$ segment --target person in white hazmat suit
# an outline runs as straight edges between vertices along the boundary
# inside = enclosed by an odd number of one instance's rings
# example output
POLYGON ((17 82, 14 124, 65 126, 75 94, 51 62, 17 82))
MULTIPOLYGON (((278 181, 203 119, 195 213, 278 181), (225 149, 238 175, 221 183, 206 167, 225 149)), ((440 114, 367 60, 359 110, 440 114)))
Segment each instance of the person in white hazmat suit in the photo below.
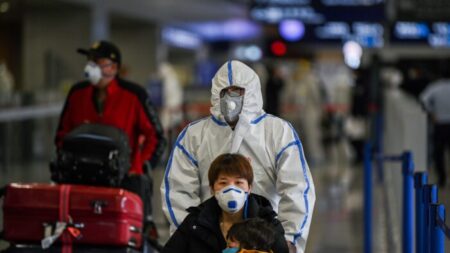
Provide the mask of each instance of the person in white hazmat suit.
POLYGON ((284 227, 286 239, 292 252, 304 252, 311 222, 315 199, 315 192, 313 180, 303 151, 302 144, 296 132, 290 123, 264 112, 259 78, 253 70, 241 62, 233 60, 226 63, 219 69, 212 81, 210 116, 189 124, 179 135, 168 162, 164 178, 161 187, 163 210, 171 224, 172 233, 187 215, 186 209, 191 206, 197 206, 212 195, 208 183, 208 170, 212 161, 219 155, 225 153, 238 153, 247 157, 251 162, 255 178, 252 192, 263 196, 270 200, 272 205, 284 227))
POLYGON ((159 75, 162 79, 163 83, 163 105, 160 113, 161 123, 166 134, 173 129, 179 125, 183 119, 182 109, 183 99, 183 90, 177 77, 175 70, 172 65, 166 62, 164 62, 159 65, 158 70, 159 75))

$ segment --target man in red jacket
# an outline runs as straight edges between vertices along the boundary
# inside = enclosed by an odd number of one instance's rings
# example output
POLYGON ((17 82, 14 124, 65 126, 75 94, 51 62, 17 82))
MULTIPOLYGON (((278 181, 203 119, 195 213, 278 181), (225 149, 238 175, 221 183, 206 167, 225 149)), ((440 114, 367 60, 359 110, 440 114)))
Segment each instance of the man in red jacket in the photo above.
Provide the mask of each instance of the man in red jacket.
MULTIPOLYGON (((144 175, 144 164, 148 164, 154 168, 163 152, 165 145, 162 128, 160 122, 144 88, 136 84, 121 79, 118 75, 121 63, 121 55, 119 49, 113 44, 106 41, 95 42, 89 49, 77 49, 79 53, 87 56, 88 62, 85 68, 85 73, 88 80, 77 83, 71 89, 68 95, 61 115, 58 129, 56 134, 55 141, 57 148, 61 147, 64 136, 79 126, 86 123, 99 123, 113 126, 122 130, 127 134, 132 151, 131 156, 131 167, 128 175, 144 175)), ((142 196, 146 210, 145 215, 150 216, 151 191, 149 196, 142 196)))

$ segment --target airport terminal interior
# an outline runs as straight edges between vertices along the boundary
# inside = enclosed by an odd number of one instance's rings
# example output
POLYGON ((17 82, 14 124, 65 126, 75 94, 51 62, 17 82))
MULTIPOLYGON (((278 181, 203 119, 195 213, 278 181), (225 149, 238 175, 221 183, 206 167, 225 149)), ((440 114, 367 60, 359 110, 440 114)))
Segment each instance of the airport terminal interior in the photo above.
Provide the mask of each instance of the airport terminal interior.
MULTIPOLYGON (((54 139, 65 100, 71 87, 77 82, 85 79, 86 57, 77 53, 77 48, 88 48, 97 41, 105 40, 114 43, 120 50, 122 58, 119 76, 143 86, 156 110, 167 142, 161 161, 147 172, 153 180, 153 217, 158 233, 158 243, 163 246, 170 237, 168 217, 163 214, 160 187, 178 136, 189 123, 210 116, 212 79, 221 66, 231 60, 242 61, 259 75, 265 111, 290 122, 300 138, 315 187, 316 197, 305 253, 433 252, 417 250, 417 240, 416 203, 404 202, 408 184, 414 197, 418 190, 404 176, 406 154, 412 154, 414 172, 428 173, 428 183, 438 188, 438 202, 450 211, 450 140, 436 151, 435 125, 439 123, 424 102, 425 93, 435 82, 450 84, 450 27, 450 4, 445 1, 391 0, 0 0, 0 187, 13 183, 52 183, 49 164, 57 158, 54 139), (444 177, 437 173, 435 156, 438 151, 444 155, 444 177), (405 204, 412 207, 412 217, 405 215, 405 204), (412 224, 404 231, 408 217, 412 224)), ((450 238, 443 236, 445 252, 450 252, 450 238)), ((9 242, 0 239, 0 251, 11 247, 9 242)), ((450 103, 446 102, 447 128, 450 123, 450 103)), ((0 211, 0 232, 4 222, 3 207, 0 211)))

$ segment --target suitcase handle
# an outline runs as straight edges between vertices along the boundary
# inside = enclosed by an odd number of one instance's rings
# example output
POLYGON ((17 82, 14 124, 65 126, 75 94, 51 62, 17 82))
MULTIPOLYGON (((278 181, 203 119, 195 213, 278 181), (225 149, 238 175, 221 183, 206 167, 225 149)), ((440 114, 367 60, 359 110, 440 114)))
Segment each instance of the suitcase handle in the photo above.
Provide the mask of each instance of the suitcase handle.
POLYGON ((102 214, 103 212, 103 207, 106 207, 108 204, 108 202, 104 200, 93 200, 91 203, 92 208, 93 206, 93 212, 96 214, 102 214))

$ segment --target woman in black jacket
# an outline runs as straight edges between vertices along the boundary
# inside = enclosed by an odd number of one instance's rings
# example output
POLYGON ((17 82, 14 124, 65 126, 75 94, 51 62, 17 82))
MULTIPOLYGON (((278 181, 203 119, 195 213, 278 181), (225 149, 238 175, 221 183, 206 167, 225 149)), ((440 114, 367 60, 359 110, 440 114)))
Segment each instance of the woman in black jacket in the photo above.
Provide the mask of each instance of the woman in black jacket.
POLYGON ((229 229, 233 224, 248 218, 260 217, 271 224, 276 234, 275 241, 271 248, 274 253, 287 253, 289 250, 284 237, 284 230, 281 224, 276 218, 276 214, 273 210, 268 200, 261 196, 250 193, 251 187, 253 180, 253 172, 249 161, 244 157, 238 154, 223 154, 216 158, 212 163, 208 173, 208 177, 211 191, 214 196, 204 202, 196 207, 191 207, 187 210, 189 214, 171 237, 164 247, 162 253, 220 253, 227 247, 226 236, 229 229))

